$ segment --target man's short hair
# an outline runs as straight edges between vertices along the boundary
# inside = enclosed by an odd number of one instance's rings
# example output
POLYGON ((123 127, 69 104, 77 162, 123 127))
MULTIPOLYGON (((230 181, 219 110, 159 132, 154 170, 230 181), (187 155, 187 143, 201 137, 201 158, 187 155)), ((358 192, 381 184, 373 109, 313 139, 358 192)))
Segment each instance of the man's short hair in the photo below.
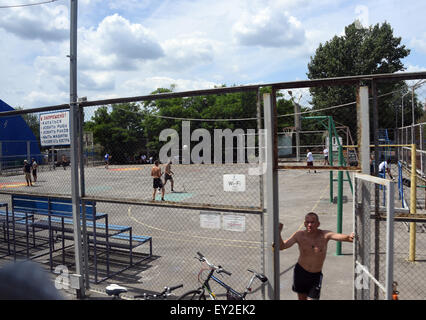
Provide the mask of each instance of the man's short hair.
POLYGON ((156 165, 160 164, 159 163, 159 160, 155 160, 154 163, 156 165))
POLYGON ((313 212, 310 212, 305 215, 305 219, 309 216, 314 216, 318 222, 319 220, 319 218, 317 214, 313 212))

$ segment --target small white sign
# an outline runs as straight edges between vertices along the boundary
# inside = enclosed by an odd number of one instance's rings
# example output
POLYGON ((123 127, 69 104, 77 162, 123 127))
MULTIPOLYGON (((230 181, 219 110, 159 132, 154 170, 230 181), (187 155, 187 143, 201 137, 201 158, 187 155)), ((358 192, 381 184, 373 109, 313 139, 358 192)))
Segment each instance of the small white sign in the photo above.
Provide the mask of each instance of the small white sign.
POLYGON ((70 129, 69 110, 66 111, 41 113, 40 116, 40 141, 42 146, 49 146, 70 145, 71 141, 70 136, 70 129))
POLYGON ((223 181, 224 191, 227 192, 242 192, 246 191, 246 186, 245 175, 241 174, 227 174, 223 176, 223 181))
POLYGON ((245 232, 245 216, 243 215, 229 214, 223 214, 222 219, 223 229, 228 231, 245 232))
POLYGON ((214 229, 220 229, 221 227, 221 214, 216 212, 200 212, 200 226, 201 228, 214 229))

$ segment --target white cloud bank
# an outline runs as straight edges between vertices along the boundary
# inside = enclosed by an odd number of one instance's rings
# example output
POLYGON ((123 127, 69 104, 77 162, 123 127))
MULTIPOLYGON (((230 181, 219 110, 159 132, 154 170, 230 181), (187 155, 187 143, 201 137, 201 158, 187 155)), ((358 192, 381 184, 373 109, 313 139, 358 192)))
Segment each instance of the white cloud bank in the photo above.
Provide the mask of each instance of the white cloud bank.
POLYGON ((233 32, 234 40, 239 44, 247 46, 280 47, 295 46, 303 44, 305 40, 305 32, 302 26, 301 22, 287 12, 282 10, 275 10, 271 7, 267 7, 254 14, 245 13, 240 20, 233 27, 233 32))

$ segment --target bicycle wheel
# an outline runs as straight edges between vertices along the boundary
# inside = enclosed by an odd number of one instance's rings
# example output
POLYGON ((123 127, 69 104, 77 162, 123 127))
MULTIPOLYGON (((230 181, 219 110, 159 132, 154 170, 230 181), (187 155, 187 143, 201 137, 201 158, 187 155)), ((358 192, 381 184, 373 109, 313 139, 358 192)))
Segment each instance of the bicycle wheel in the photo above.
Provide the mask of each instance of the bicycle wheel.
POLYGON ((187 292, 178 298, 178 300, 206 300, 206 298, 204 292, 201 290, 192 290, 187 292))

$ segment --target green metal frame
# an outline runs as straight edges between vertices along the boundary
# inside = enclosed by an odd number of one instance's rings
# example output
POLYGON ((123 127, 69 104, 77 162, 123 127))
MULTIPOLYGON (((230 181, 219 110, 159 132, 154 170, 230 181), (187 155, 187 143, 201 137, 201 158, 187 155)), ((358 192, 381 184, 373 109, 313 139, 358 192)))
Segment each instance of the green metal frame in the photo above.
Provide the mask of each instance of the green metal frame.
MULTIPOLYGON (((352 182, 349 175, 349 171, 346 171, 347 179, 343 179, 343 171, 339 171, 337 180, 334 179, 333 171, 330 171, 330 203, 334 202, 333 201, 334 189, 333 182, 338 181, 337 203, 337 233, 342 233, 343 217, 343 182, 345 181, 349 182, 350 187, 353 194, 353 189, 352 182)), ((338 144, 338 166, 346 166, 346 162, 343 156, 343 148, 338 137, 337 131, 333 120, 331 116, 313 116, 309 117, 304 117, 301 119, 313 119, 319 120, 322 125, 327 128, 329 136, 329 149, 331 145, 331 151, 329 151, 329 161, 331 166, 334 166, 332 138, 334 133, 334 135, 338 144), (327 125, 325 124, 325 120, 327 120, 327 125)), ((336 242, 336 255, 341 255, 341 242, 336 242)))

